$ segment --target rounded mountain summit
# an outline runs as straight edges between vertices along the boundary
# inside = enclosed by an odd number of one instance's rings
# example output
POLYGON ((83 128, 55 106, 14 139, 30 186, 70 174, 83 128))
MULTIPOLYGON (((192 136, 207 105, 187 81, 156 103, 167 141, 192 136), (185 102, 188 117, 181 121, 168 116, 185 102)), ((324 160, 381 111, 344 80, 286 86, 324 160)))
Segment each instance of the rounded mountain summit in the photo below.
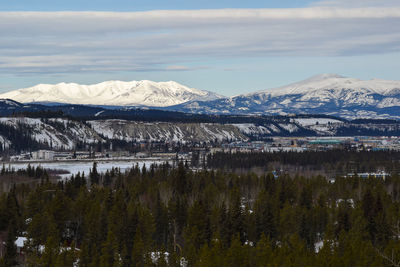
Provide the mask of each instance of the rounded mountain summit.
POLYGON ((41 84, 32 87, 11 91, 6 93, 0 94, 0 98, 11 99, 23 103, 61 103, 76 104, 99 105, 130 106, 138 106, 165 107, 180 104, 191 101, 208 101, 224 97, 212 92, 190 88, 173 81, 163 82, 156 82, 145 80, 140 81, 133 81, 129 82, 119 81, 108 81, 91 85, 82 85, 75 83, 41 84))

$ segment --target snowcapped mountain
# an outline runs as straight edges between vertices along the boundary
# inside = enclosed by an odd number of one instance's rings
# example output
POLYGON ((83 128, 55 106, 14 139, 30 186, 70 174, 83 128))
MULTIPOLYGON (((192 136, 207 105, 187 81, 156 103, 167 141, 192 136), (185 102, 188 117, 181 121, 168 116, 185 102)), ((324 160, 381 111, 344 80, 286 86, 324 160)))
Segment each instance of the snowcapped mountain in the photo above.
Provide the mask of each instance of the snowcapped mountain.
MULTIPOLYGON (((349 78, 335 74, 320 74, 322 75, 317 75, 303 81, 274 89, 272 89, 269 93, 274 96, 283 95, 304 94, 308 94, 312 92, 320 93, 322 91, 328 91, 332 93, 336 92, 340 93, 345 90, 351 90, 369 93, 385 94, 390 95, 395 89, 400 90, 400 81, 394 81, 378 79, 366 80, 362 80, 354 78, 349 78)), ((257 92, 259 93, 267 93, 269 91, 257 92)))
POLYGON ((228 114, 278 114, 282 115, 294 113, 299 114, 324 114, 338 116, 351 119, 356 118, 393 118, 400 119, 400 81, 391 81, 378 79, 366 80, 362 80, 340 76, 335 74, 324 74, 315 76, 303 81, 278 88, 227 98, 206 102, 194 101, 173 107, 177 110, 188 112, 201 113, 228 114))
POLYGON ((44 84, 40 84, 33 87, 21 89, 1 94, 0 98, 9 99, 24 103, 37 102, 50 102, 76 104, 103 105, 130 106, 142 106, 163 107, 180 104, 190 101, 206 101, 213 100, 223 97, 219 95, 211 92, 187 87, 176 82, 171 81, 167 82, 156 82, 145 80, 141 81, 133 81, 129 82, 117 81, 108 81, 97 84, 89 85, 82 85, 74 83, 44 84))
MULTIPOLYGON (((336 116, 349 119, 362 118, 377 118, 400 119, 400 81, 392 81, 379 79, 365 80, 349 78, 334 74, 321 74, 299 82, 278 88, 226 98, 214 93, 187 87, 172 81, 168 82, 136 81, 129 82, 115 81, 110 81, 92 85, 81 85, 73 83, 62 83, 54 85, 42 84, 29 88, 22 89, 0 94, 0 98, 10 99, 24 103, 39 102, 54 102, 58 103, 121 106, 146 106, 182 112, 208 114, 252 114, 261 115, 312 114, 323 114, 336 116)), ((18 110, 24 107, 13 107, 18 110)), ((9 109, 14 109, 10 105, 9 109)))

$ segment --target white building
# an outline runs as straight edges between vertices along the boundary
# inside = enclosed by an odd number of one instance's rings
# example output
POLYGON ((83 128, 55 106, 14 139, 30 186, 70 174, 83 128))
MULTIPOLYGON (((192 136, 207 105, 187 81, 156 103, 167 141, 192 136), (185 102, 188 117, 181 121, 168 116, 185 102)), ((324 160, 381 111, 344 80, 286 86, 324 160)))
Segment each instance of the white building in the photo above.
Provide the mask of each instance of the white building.
POLYGON ((32 153, 32 159, 35 160, 53 160, 54 158, 54 151, 46 150, 41 150, 33 152, 32 153))

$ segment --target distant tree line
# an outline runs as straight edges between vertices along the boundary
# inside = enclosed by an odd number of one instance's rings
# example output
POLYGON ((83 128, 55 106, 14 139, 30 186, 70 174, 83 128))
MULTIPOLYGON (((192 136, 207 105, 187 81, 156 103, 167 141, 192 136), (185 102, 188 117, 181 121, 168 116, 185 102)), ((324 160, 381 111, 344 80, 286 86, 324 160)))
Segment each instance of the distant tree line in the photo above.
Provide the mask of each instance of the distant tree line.
POLYGON ((345 172, 362 172, 375 171, 379 169, 385 170, 391 172, 400 173, 400 152, 396 151, 350 151, 340 149, 336 150, 322 151, 286 152, 263 153, 255 152, 250 153, 244 152, 231 153, 229 152, 218 152, 207 156, 207 166, 210 168, 215 168, 232 170, 239 169, 250 169, 254 167, 268 167, 273 163, 278 163, 282 165, 303 166, 311 167, 316 170, 335 170, 345 172))

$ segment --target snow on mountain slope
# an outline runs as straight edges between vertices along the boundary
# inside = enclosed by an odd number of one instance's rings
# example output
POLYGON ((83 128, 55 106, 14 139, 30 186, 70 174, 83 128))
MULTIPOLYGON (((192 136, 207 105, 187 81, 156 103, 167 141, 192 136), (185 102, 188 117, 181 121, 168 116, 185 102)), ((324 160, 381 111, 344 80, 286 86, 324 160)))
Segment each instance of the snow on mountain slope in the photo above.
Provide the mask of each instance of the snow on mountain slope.
POLYGON ((206 102, 195 101, 177 106, 176 110, 187 112, 202 113, 231 114, 252 114, 285 115, 293 113, 298 114, 324 114, 342 117, 347 119, 362 118, 390 118, 400 119, 400 81, 390 81, 378 79, 366 80, 361 80, 352 78, 348 78, 334 74, 323 74, 315 76, 303 81, 278 88, 269 90, 260 91, 248 94, 206 102))
POLYGON ((109 139, 116 139, 128 141, 140 141, 149 140, 153 141, 182 142, 186 142, 190 141, 197 142, 208 142, 218 140, 247 140, 248 138, 239 131, 239 129, 231 125, 204 123, 172 123, 164 122, 148 123, 120 120, 97 120, 88 122, 96 132, 109 139))
POLYGON ((44 84, 40 84, 33 87, 22 89, 0 94, 0 98, 8 98, 22 103, 37 102, 51 102, 75 104, 106 105, 118 105, 149 106, 164 107, 183 103, 194 100, 204 101, 217 99, 223 96, 210 92, 187 87, 176 82, 171 81, 167 82, 156 82, 144 80, 142 81, 133 81, 129 82, 117 81, 108 81, 97 84, 89 85, 82 85, 74 83, 44 84))
MULTIPOLYGON (((88 121, 87 124, 81 122, 60 118, 42 119, 22 117, 2 117, 0 120, 0 125, 6 125, 23 131, 35 141, 49 148, 57 150, 70 149, 74 149, 78 142, 89 143, 103 142, 107 139, 115 139, 129 141, 146 141, 187 142, 209 142, 229 140, 248 140, 248 137, 243 134, 237 127, 228 124, 198 123, 178 123, 158 122, 150 123, 120 120, 104 120, 88 121)), ((5 136, 0 135, 0 145, 4 148, 10 147, 11 143, 5 136)))
POLYGON ((350 90, 363 91, 371 93, 375 93, 384 95, 388 94, 394 89, 400 90, 400 81, 395 81, 378 79, 366 80, 362 80, 354 78, 350 78, 342 76, 335 74, 320 74, 322 75, 317 75, 303 81, 291 84, 281 87, 277 88, 267 91, 262 91, 265 93, 269 93, 275 96, 281 95, 296 94, 305 94, 309 93, 313 91, 318 91, 329 90, 332 92, 340 92, 343 90, 350 90))
POLYGON ((77 122, 64 119, 48 119, 46 120, 34 118, 20 117, 2 117, 0 120, 0 124, 8 125, 17 128, 24 126, 27 130, 26 134, 29 134, 33 139, 39 143, 48 145, 50 148, 59 149, 73 149, 78 141, 90 143, 100 142, 104 140, 99 137, 97 133, 84 124, 77 122))
POLYGON ((1 149, 3 149, 4 150, 9 148, 11 144, 11 141, 9 140, 5 137, 1 135, 0 136, 0 143, 1 149))
POLYGON ((256 125, 252 123, 243 123, 239 124, 231 124, 233 125, 239 129, 242 133, 249 135, 266 135, 271 134, 271 130, 270 130, 264 126, 258 125, 256 125))
POLYGON ((291 120, 302 126, 319 125, 342 124, 343 124, 343 122, 339 120, 335 119, 327 118, 297 118, 291 120))
POLYGON ((322 106, 326 103, 333 103, 337 105, 342 105, 343 107, 355 105, 369 105, 383 107, 399 106, 400 86, 400 81, 392 81, 379 79, 365 80, 344 77, 336 74, 322 74, 310 78, 303 81, 274 89, 261 91, 245 95, 250 98, 259 98, 259 101, 266 100, 279 99, 276 104, 282 107, 293 107, 297 108, 318 107, 322 106), (376 97, 378 95, 381 97, 376 97))

